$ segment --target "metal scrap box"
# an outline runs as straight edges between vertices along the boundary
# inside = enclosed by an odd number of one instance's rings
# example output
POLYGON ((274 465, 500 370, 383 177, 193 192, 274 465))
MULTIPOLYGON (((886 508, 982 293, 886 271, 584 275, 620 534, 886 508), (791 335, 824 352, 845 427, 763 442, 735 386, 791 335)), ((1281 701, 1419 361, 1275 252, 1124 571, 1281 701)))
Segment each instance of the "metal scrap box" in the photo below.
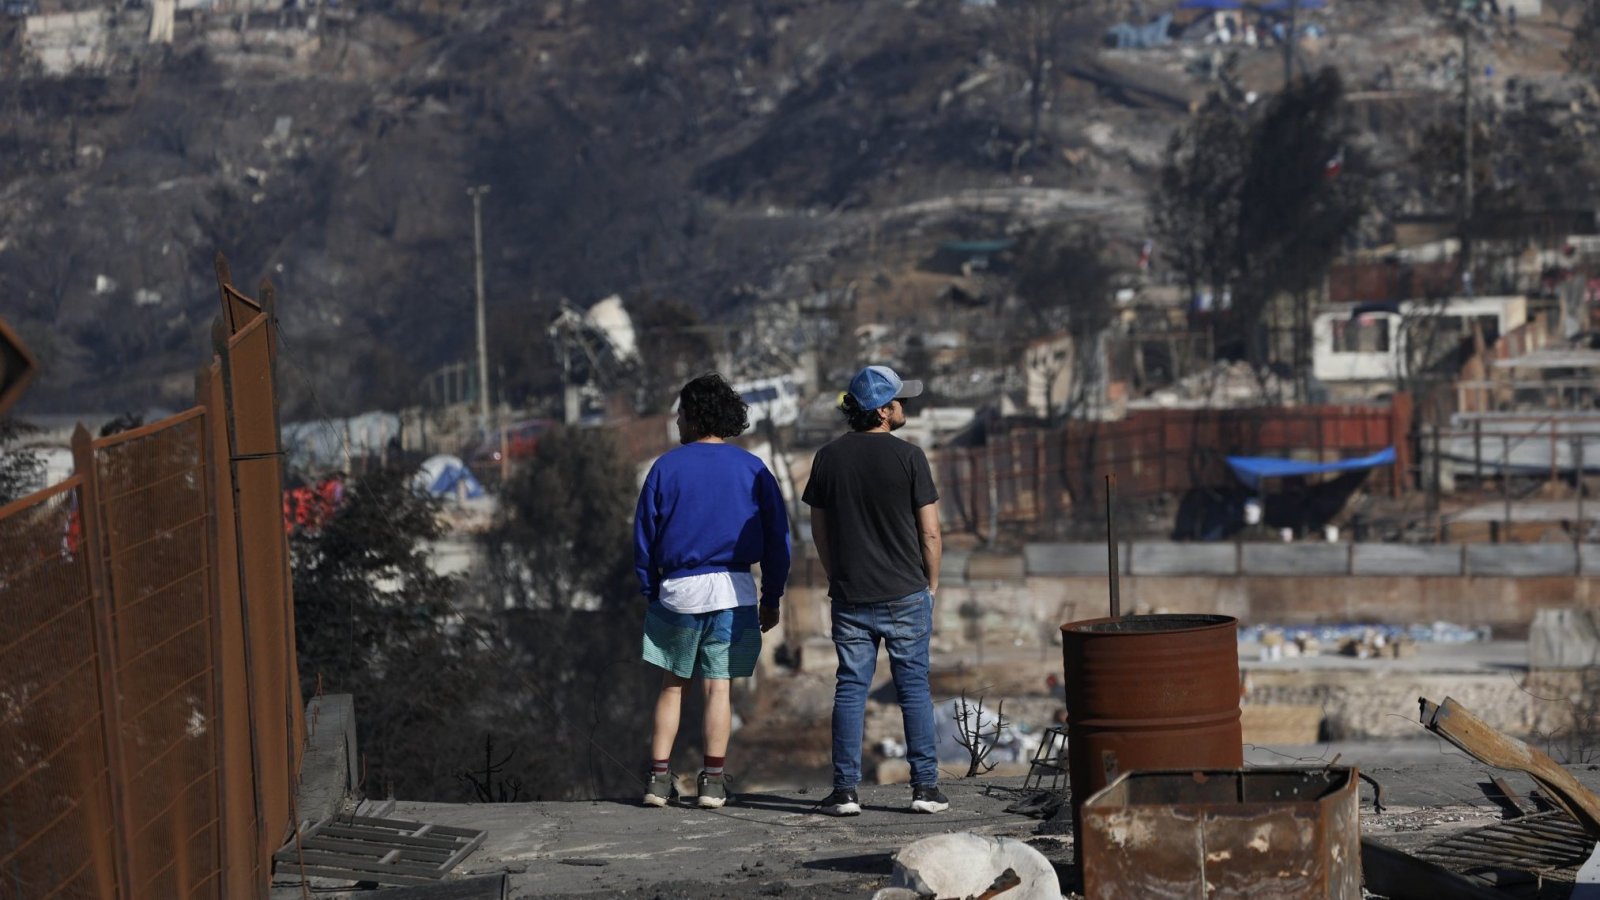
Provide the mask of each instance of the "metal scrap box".
POLYGON ((1358 774, 1353 767, 1283 768, 1231 770, 1137 771, 1123 775, 1083 802, 1079 852, 1086 896, 1092 900, 1120 900, 1261 898, 1361 900, 1358 774))

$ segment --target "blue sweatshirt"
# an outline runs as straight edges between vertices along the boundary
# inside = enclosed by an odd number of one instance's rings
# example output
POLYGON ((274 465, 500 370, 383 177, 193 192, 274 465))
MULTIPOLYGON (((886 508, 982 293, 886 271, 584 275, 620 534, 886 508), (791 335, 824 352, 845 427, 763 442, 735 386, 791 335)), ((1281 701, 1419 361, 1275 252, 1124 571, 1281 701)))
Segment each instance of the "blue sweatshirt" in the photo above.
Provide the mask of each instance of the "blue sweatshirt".
POLYGON ((761 605, 777 607, 790 569, 789 522, 781 493, 773 475, 758 458, 734 444, 695 442, 672 450, 659 458, 649 471, 639 497, 635 518, 635 568, 645 597, 657 600, 661 584, 666 579, 719 571, 748 572, 753 563, 761 563, 761 605))

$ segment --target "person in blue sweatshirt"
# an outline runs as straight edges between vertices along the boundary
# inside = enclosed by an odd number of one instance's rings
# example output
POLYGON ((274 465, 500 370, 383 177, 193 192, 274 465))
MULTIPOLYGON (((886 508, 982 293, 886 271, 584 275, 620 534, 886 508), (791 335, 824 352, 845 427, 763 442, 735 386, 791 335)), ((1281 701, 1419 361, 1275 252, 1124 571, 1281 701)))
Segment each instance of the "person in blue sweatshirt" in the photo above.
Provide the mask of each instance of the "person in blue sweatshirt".
POLYGON ((789 526, 783 498, 773 475, 755 455, 725 441, 748 428, 748 406, 719 374, 710 373, 692 380, 680 390, 677 422, 682 446, 662 455, 651 468, 641 490, 635 516, 635 567, 647 605, 642 659, 665 670, 654 714, 651 769, 644 804, 665 807, 675 794, 669 762, 679 723, 683 689, 696 675, 702 679, 706 698, 704 766, 698 778, 697 805, 707 808, 721 808, 728 798, 723 771, 731 729, 730 679, 751 676, 761 647, 761 634, 779 623, 779 603, 790 568, 789 526), (759 595, 750 568, 756 563, 762 568, 759 595))

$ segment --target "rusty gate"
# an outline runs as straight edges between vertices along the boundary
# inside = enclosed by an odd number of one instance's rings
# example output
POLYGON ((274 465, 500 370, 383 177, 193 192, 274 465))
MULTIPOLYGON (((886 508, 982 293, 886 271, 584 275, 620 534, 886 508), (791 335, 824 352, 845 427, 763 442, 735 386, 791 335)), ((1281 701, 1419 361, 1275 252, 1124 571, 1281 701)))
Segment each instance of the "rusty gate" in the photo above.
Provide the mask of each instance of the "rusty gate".
POLYGON ((269 285, 258 302, 235 289, 219 255, 218 276, 223 311, 214 334, 216 355, 198 379, 195 407, 151 425, 94 440, 81 426, 72 439, 76 473, 64 482, 0 509, 0 900, 55 898, 234 898, 266 895, 272 855, 290 829, 304 730, 295 659, 292 601, 280 507, 281 476, 272 370, 275 334, 269 285))

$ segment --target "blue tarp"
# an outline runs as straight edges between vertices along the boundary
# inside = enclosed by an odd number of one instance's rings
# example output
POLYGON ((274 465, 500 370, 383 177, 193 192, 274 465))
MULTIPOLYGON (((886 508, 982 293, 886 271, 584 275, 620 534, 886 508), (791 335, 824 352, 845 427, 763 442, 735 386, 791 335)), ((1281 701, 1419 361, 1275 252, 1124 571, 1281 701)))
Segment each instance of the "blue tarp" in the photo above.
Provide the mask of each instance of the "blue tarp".
POLYGON ((1288 459, 1253 457, 1227 457, 1227 461, 1238 478, 1251 488, 1258 489, 1264 479, 1364 469, 1394 464, 1396 458, 1395 450, 1391 447, 1369 456, 1326 463, 1319 463, 1288 459))
POLYGON ((1241 0, 1182 0, 1176 8, 1188 10, 1194 9, 1203 10, 1236 10, 1241 8, 1241 0))
POLYGON ((1147 49, 1164 45, 1170 42, 1169 33, 1173 13, 1166 13, 1146 25, 1139 26, 1128 23, 1119 23, 1108 28, 1106 34, 1108 43, 1118 49, 1147 49))

